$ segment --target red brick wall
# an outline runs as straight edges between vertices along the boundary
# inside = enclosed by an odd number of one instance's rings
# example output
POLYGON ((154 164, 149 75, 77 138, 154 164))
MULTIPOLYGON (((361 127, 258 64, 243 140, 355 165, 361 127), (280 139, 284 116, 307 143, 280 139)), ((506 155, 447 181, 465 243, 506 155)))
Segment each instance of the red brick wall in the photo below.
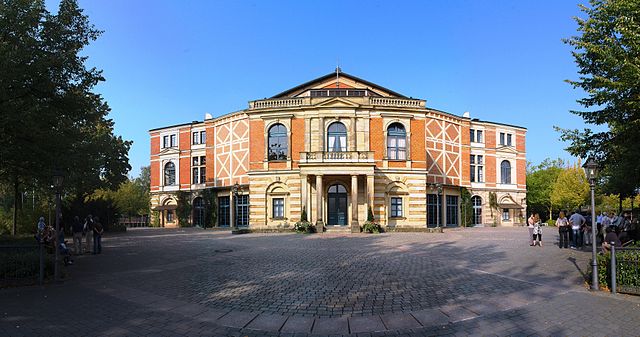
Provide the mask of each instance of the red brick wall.
POLYGON ((462 161, 461 182, 461 186, 470 186, 470 133, 470 123, 467 121, 463 121, 463 125, 461 127, 461 141, 462 145, 461 152, 461 156, 460 160, 462 161))
MULTIPOLYGON (((496 164, 495 151, 493 151, 493 155, 492 156, 488 155, 485 155, 485 182, 487 187, 495 187, 496 185, 496 164)), ((488 151, 487 154, 489 154, 488 151)))
POLYGON ((305 120, 303 119, 295 118, 291 120, 291 157, 294 162, 294 167, 297 167, 297 163, 300 159, 300 152, 304 152, 305 132, 305 120))
POLYGON ((425 120, 411 120, 411 153, 412 167, 418 169, 426 169, 425 132, 425 120))
POLYGON ((370 118, 369 133, 370 138, 369 143, 370 147, 370 151, 374 151, 374 158, 377 166, 381 166, 381 162, 383 158, 384 146, 384 136, 383 129, 382 118, 370 118))
MULTIPOLYGON (((160 169, 160 162, 158 161, 154 161, 150 163, 150 187, 151 191, 155 191, 159 190, 160 181, 159 177, 160 169)), ((152 159, 154 159, 153 156, 152 159)))
POLYGON ((264 132, 265 134, 264 125, 264 121, 260 119, 256 120, 250 120, 250 133, 249 137, 250 151, 250 170, 263 169, 264 153, 264 132))
POLYGON ((181 158, 179 159, 180 175, 180 184, 181 188, 188 188, 191 183, 191 167, 190 163, 191 159, 190 157, 184 157, 186 158, 181 158))
POLYGON ((181 128, 179 132, 179 148, 181 151, 184 150, 189 150, 191 145, 191 128, 189 127, 184 127, 186 128, 181 128))
POLYGON ((215 128, 213 127, 213 123, 208 123, 207 122, 205 132, 206 130, 206 182, 207 186, 214 186, 214 164, 215 160, 214 156, 215 136, 215 128))
POLYGON ((525 147, 525 133, 521 131, 517 131, 516 134, 516 150, 519 152, 525 152, 526 148, 525 147))
POLYGON ((517 179, 518 188, 526 188, 526 160, 522 159, 518 159, 516 160, 517 170, 517 175, 516 179, 517 179))

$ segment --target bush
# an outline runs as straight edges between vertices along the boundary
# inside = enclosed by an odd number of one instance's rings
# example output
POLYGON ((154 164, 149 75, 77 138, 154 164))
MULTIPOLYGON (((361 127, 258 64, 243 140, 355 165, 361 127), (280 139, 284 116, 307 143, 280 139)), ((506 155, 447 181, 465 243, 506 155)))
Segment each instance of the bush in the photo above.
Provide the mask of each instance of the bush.
POLYGON ((296 222, 294 226, 294 230, 299 233, 315 233, 316 231, 316 226, 311 223, 305 220, 301 220, 301 221, 296 222))
MULTIPOLYGON (((638 261, 640 260, 640 251, 621 251, 616 253, 616 262, 617 260, 616 273, 617 277, 616 284, 619 286, 624 286, 640 288, 640 275, 637 270, 638 261)), ((610 266, 611 256, 610 252, 605 254, 597 256, 598 274, 598 279, 600 287, 605 288, 610 288, 611 272, 610 266)), ((587 276, 589 277, 588 281, 591 282, 591 273, 587 276)))
POLYGON ((111 232, 126 232, 127 228, 126 225, 116 222, 109 226, 108 231, 111 232))
POLYGON ((548 226, 555 226, 555 223, 556 221, 552 219, 548 219, 546 222, 548 226))
POLYGON ((381 226, 377 223, 369 221, 366 221, 363 226, 362 225, 361 231, 367 233, 373 233, 378 234, 382 232, 383 230, 381 226))

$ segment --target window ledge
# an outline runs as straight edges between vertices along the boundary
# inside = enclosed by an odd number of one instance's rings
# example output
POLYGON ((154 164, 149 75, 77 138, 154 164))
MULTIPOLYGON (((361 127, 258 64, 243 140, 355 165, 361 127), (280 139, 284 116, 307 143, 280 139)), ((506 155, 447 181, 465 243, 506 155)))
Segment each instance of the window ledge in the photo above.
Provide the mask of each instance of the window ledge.
POLYGON ((269 219, 272 221, 279 221, 288 220, 288 218, 284 217, 273 217, 269 219))
POLYGON ((389 217, 389 220, 405 220, 408 218, 404 217, 389 217))

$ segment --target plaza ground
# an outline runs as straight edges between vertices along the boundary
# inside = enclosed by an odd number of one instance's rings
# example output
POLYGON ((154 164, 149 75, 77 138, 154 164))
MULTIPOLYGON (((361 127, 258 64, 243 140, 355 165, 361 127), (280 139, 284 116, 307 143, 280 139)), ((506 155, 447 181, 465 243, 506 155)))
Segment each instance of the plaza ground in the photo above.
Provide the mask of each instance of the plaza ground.
POLYGON ((67 267, 69 278, 61 284, 0 290, 0 335, 5 336, 326 336, 536 335, 573 336, 636 336, 640 334, 640 299, 632 296, 589 292, 584 282, 591 253, 556 247, 557 233, 550 228, 545 230, 545 247, 529 247, 527 228, 471 228, 449 230, 442 234, 416 233, 393 233, 377 235, 351 234, 252 234, 242 235, 194 229, 143 229, 104 238, 104 254, 79 256, 74 266, 67 267))

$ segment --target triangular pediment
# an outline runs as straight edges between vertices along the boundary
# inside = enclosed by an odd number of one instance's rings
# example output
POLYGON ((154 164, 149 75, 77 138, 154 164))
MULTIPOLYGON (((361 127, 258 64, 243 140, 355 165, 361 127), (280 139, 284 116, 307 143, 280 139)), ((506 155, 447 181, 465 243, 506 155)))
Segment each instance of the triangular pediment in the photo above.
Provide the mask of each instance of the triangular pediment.
POLYGON ((517 154, 518 152, 515 148, 514 146, 510 146, 498 145, 496 149, 501 151, 510 153, 517 154))
POLYGON ((335 72, 325 75, 282 92, 272 97, 272 99, 279 98, 285 98, 309 96, 309 92, 313 90, 326 89, 356 89, 367 90, 367 94, 371 96, 384 97, 389 97, 406 98, 406 96, 376 84, 343 72, 338 69, 335 72))
POLYGON ((347 99, 339 97, 334 97, 336 98, 329 98, 326 100, 320 103, 315 105, 317 107, 326 107, 330 108, 339 107, 359 107, 359 104, 347 99))
POLYGON ((163 148, 159 153, 160 155, 175 154, 179 154, 179 149, 175 147, 171 148, 163 148))

